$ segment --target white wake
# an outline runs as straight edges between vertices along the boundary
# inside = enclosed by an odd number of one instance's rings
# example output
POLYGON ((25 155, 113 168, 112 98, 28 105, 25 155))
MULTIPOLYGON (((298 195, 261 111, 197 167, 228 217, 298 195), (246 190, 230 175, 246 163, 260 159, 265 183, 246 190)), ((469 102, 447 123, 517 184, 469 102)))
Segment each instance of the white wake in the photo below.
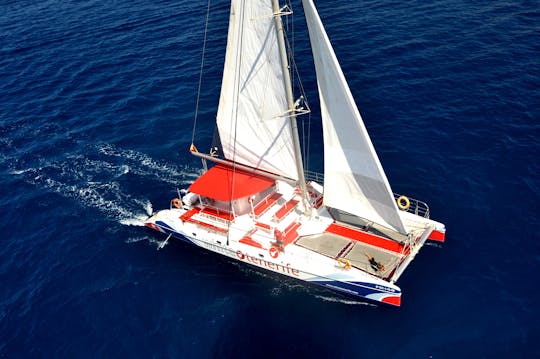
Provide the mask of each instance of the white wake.
MULTIPOLYGON (((25 168, 17 168, 12 164, 9 174, 20 177, 26 182, 68 198, 75 200, 83 206, 95 208, 104 213, 107 217, 127 226, 143 226, 146 218, 153 213, 152 203, 143 195, 131 192, 125 185, 134 182, 138 183, 146 181, 160 181, 176 187, 191 183, 198 175, 197 171, 185 166, 177 166, 153 159, 146 154, 131 150, 122 149, 112 145, 99 145, 83 154, 71 154, 59 160, 41 158, 37 166, 25 168), (127 175, 134 177, 123 177, 127 175)), ((2 163, 17 163, 16 158, 2 158, 2 163)))

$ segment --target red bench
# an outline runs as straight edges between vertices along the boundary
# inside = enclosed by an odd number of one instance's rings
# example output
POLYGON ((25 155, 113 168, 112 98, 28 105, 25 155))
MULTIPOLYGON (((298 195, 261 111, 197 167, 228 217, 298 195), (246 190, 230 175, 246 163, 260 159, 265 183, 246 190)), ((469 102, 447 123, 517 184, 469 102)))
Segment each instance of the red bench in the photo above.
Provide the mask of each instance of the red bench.
POLYGON ((284 232, 276 231, 275 235, 277 240, 282 242, 282 245, 285 246, 291 243, 299 237, 297 230, 301 225, 301 223, 297 222, 293 222, 283 231, 284 232))
POLYGON ((274 218, 278 220, 279 221, 281 220, 291 212, 296 206, 299 202, 299 201, 295 199, 292 199, 288 201, 275 213, 274 218))
POLYGON ((269 208, 280 198, 283 196, 275 191, 274 193, 262 200, 260 203, 255 206, 254 211, 255 216, 258 217, 262 215, 269 208))
POLYGON ((228 229, 220 227, 201 221, 191 218, 190 217, 187 221, 210 229, 216 231, 224 233, 228 233, 228 229))
POLYGON ((220 232, 225 233, 229 230, 228 229, 220 227, 201 221, 192 218, 195 214, 199 213, 202 211, 198 208, 193 208, 183 214, 179 217, 182 221, 189 222, 214 230, 220 232))
POLYGON ((284 234, 285 236, 283 241, 285 246, 286 245, 292 243, 293 241, 297 239, 299 235, 298 234, 297 230, 301 225, 301 223, 297 222, 293 222, 285 229, 284 234))
POLYGON ((200 212, 200 213, 220 218, 225 220, 230 221, 234 219, 234 215, 228 211, 220 210, 210 207, 204 207, 200 212))
POLYGON ((267 231, 271 231, 273 227, 271 225, 264 223, 260 222, 256 222, 255 224, 257 228, 258 227, 261 228, 267 231))
POLYGON ((182 221, 188 221, 192 218, 191 217, 200 212, 200 209, 198 208, 193 208, 187 211, 179 217, 182 221))
POLYGON ((263 249, 263 246, 258 242, 254 240, 248 235, 240 239, 239 243, 241 243, 253 246, 258 248, 263 249))

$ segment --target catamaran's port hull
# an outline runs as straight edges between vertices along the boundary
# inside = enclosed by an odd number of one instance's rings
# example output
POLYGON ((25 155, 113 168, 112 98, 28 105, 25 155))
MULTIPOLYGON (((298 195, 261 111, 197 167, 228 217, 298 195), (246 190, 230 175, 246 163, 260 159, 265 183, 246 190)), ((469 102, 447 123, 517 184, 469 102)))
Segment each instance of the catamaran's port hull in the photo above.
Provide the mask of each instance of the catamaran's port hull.
MULTIPOLYGON (((205 233, 209 238, 203 238, 195 232, 191 232, 191 235, 175 229, 161 221, 157 221, 150 218, 146 224, 150 228, 187 242, 247 264, 260 269, 276 273, 319 286, 352 298, 360 299, 364 301, 396 307, 401 305, 401 290, 395 285, 356 269, 346 270, 335 266, 330 271, 326 270, 325 274, 314 274, 317 265, 313 263, 305 265, 302 267, 289 263, 286 256, 280 256, 275 259, 268 255, 268 252, 262 253, 255 248, 239 244, 227 246, 225 236, 221 239, 219 234, 210 232, 205 233), (358 275, 356 279, 353 278, 356 273, 358 275)), ((329 259, 320 256, 321 263, 329 259)))

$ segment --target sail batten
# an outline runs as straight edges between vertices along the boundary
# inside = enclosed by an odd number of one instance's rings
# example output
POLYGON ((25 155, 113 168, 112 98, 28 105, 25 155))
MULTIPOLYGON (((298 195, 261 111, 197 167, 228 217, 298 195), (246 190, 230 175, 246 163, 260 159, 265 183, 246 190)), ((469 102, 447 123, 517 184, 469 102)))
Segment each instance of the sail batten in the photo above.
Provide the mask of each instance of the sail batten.
POLYGON ((284 76, 280 61, 276 29, 271 1, 267 0, 232 0, 226 53, 221 92, 217 116, 217 125, 225 157, 230 160, 294 179, 298 179, 298 171, 296 167, 291 127, 289 122, 288 113, 289 108, 284 87, 284 76))
POLYGON ((302 0, 312 49, 317 78, 323 127, 324 152, 324 198, 323 203, 327 206, 342 210, 393 229, 401 233, 406 233, 406 229, 398 212, 389 183, 368 134, 331 44, 312 0, 302 0))

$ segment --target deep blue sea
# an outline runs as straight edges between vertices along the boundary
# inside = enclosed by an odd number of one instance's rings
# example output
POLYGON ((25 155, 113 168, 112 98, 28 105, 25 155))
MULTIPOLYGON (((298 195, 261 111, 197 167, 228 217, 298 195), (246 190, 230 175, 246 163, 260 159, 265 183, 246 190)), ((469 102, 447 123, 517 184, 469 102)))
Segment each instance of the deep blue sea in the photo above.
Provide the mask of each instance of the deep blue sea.
MULTIPOLYGON (((143 357, 203 358, 208 357, 473 358, 540 357, 540 234, 540 5, 537 1, 513 0, 315 1, 394 191, 429 202, 433 218, 447 224, 447 244, 425 247, 398 283, 404 292, 400 310, 369 305, 275 275, 264 273, 176 240, 157 250, 164 237, 140 225, 149 211, 167 207, 177 188, 187 188, 201 170, 200 162, 188 154, 194 119, 207 1, 5 0, 0 2, 0 226, 0 357, 143 357)), ((202 150, 210 146, 219 95, 228 21, 228 1, 212 1, 195 144, 202 150)), ((316 88, 301 6, 293 0, 296 61, 313 111, 311 118, 313 133, 321 129, 316 88)), ((310 170, 322 169, 321 141, 313 134, 310 170)))

